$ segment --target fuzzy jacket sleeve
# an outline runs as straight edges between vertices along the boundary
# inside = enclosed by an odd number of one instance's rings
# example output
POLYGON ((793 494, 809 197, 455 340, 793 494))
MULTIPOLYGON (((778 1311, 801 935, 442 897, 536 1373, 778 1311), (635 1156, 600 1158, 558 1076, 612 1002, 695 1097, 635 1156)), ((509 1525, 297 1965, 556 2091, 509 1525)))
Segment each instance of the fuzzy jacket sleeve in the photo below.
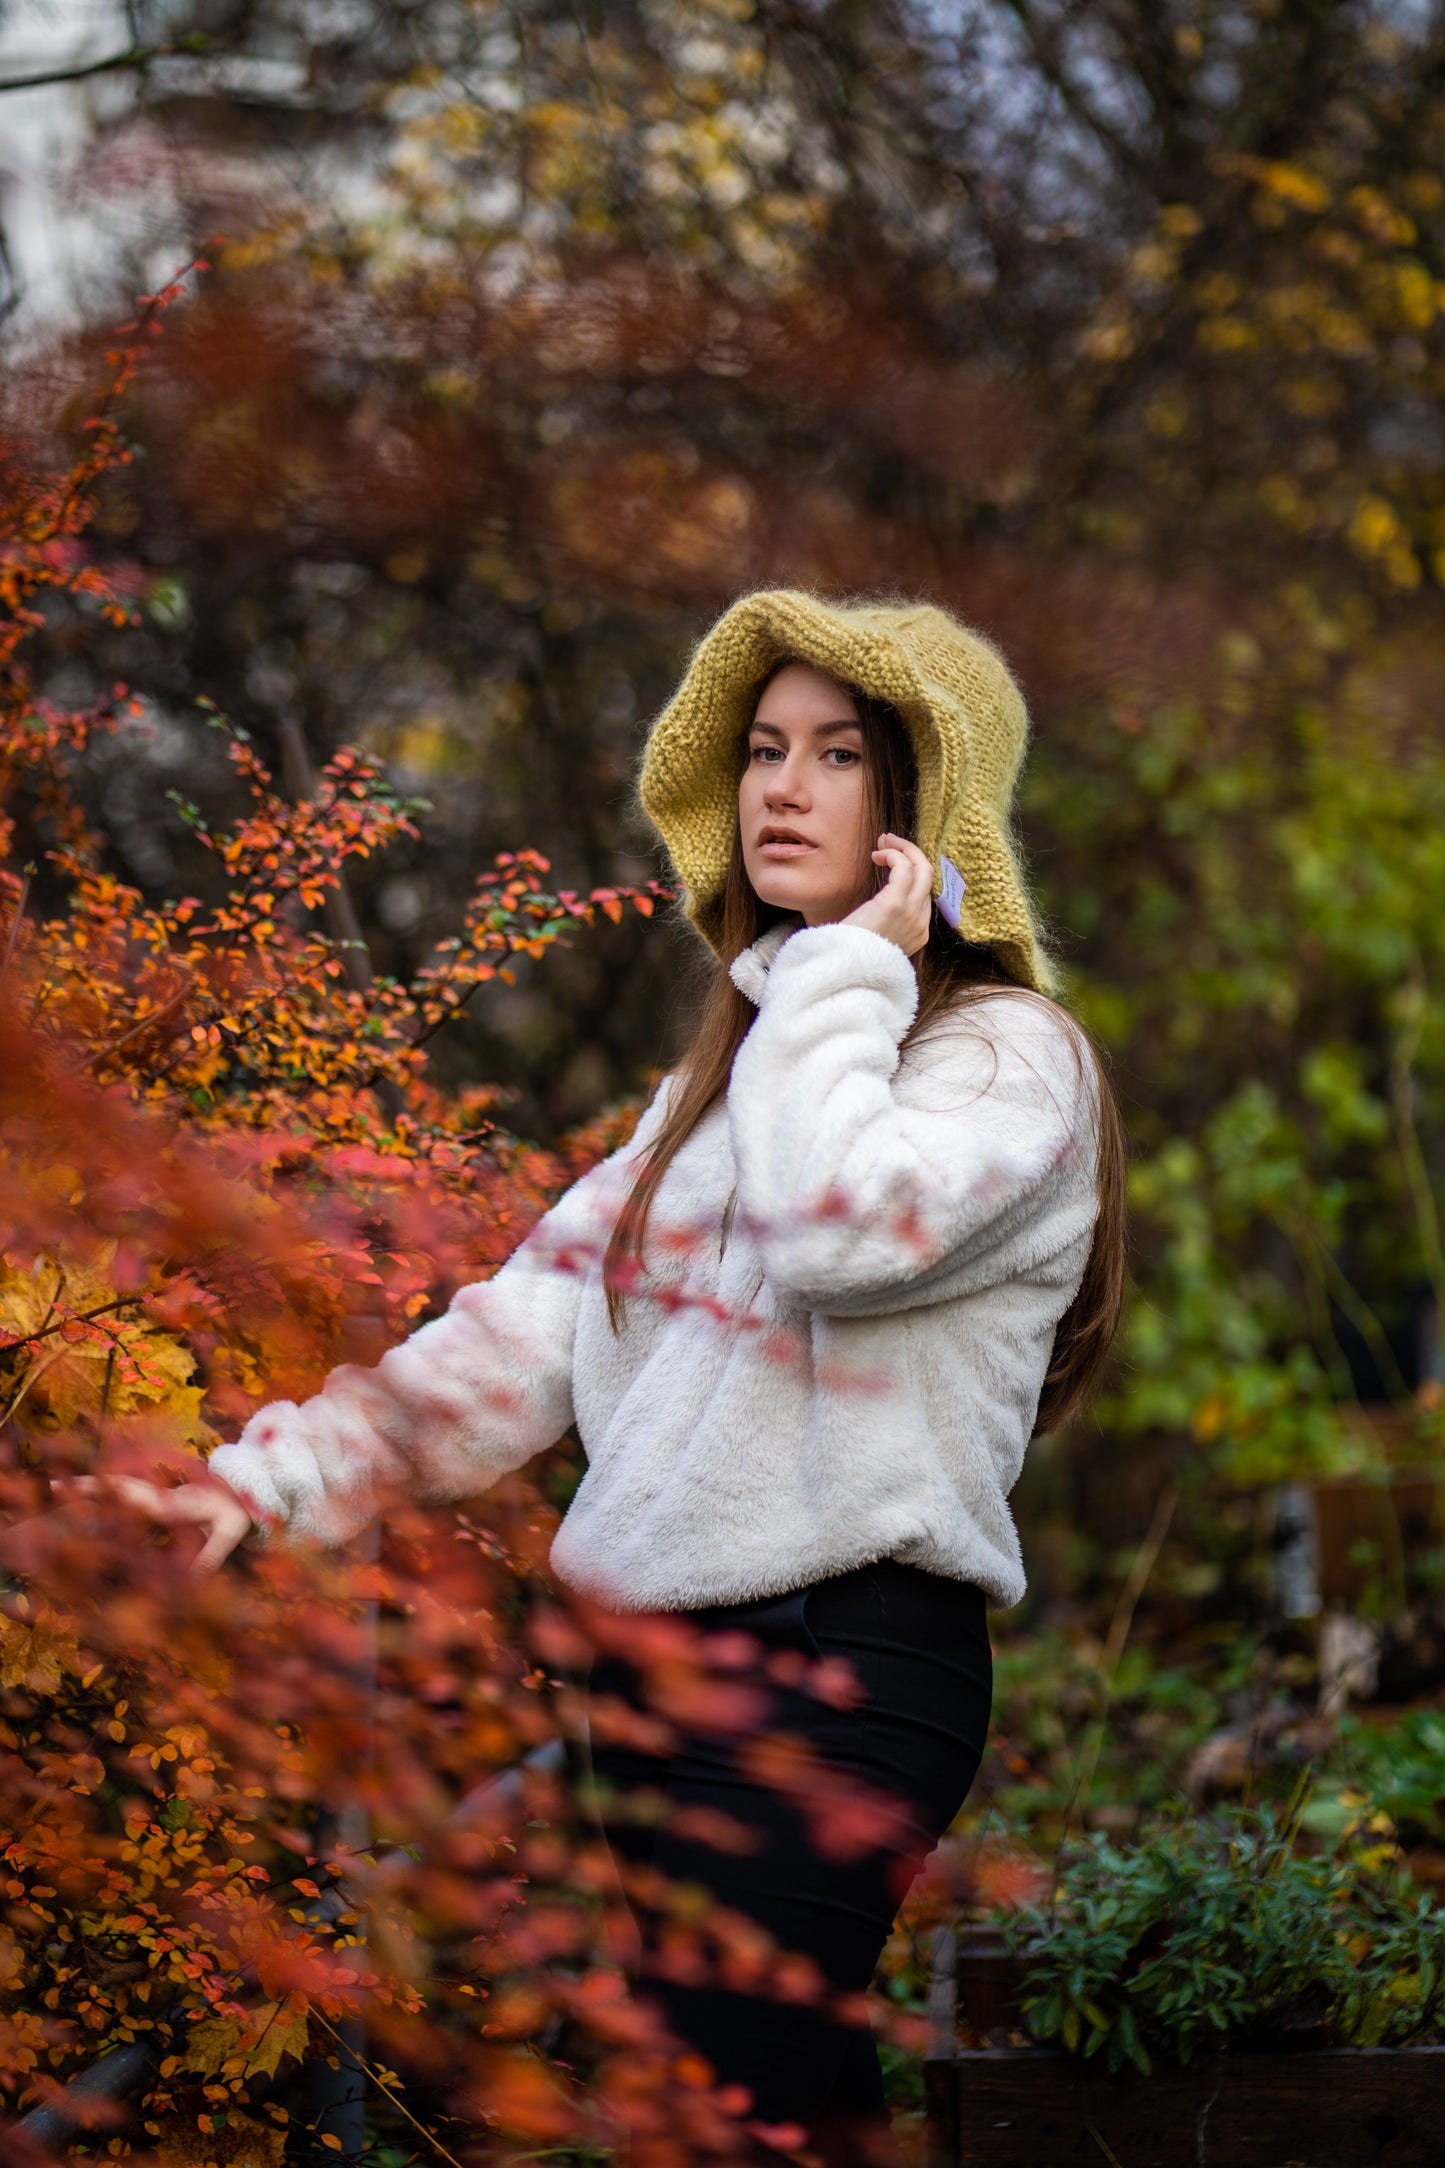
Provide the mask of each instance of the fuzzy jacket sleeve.
POLYGON ((208 1465, 243 1496, 259 1525, 332 1542, 346 1541, 373 1517, 376 1491, 394 1486, 436 1502, 476 1493, 557 1440, 572 1421, 572 1356, 581 1283, 608 1237, 619 1162, 629 1161, 657 1126, 664 1094, 658 1094, 630 1143, 572 1186, 492 1278, 459 1288, 446 1311, 386 1352, 375 1366, 338 1364, 315 1396, 300 1404, 280 1400, 258 1408, 236 1442, 215 1448, 208 1465))
POLYGON ((738 1173, 738 1200, 761 1251, 770 1285, 813 1311, 844 1315, 913 1307, 1026 1272, 1047 1271, 1050 1258, 1075 1248, 1095 1215, 1096 1101, 1091 1057, 1081 1035, 1060 1010, 1006 990, 947 1016, 911 1053, 906 1089, 900 1076, 900 1046, 917 1010, 917 984, 912 964, 897 946, 867 929, 834 924, 799 931, 786 941, 770 966, 756 1019, 736 1058, 728 1092, 728 1117, 738 1173))

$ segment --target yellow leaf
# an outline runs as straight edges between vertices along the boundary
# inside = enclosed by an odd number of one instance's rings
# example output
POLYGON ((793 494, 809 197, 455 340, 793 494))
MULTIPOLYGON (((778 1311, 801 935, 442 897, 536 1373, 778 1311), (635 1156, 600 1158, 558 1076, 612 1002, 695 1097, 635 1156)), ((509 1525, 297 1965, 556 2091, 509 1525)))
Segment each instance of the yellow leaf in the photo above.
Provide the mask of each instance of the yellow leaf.
POLYGON ((1347 540, 1361 555, 1380 556, 1400 544, 1403 539, 1403 531, 1394 508, 1384 499, 1372 493, 1364 493, 1358 499, 1347 529, 1347 540))
POLYGON ((333 2133, 322 2133, 322 2143, 329 2148, 340 2152, 342 2148, 342 2140, 333 2133))
POLYGON ((1191 1427, 1194 1438, 1200 1442, 1208 1442, 1218 1436, 1224 1428, 1228 1413, 1228 1407, 1223 1397, 1217 1394, 1211 1394, 1198 1404, 1194 1412, 1191 1427))
POLYGON ((46 1337, 24 1353, 27 1367, 24 1407, 30 1419, 44 1429, 67 1430, 83 1418, 98 1419, 103 1405, 109 1418, 117 1420, 145 1409, 165 1408, 182 1442, 208 1446, 216 1440, 199 1413, 204 1389, 191 1383, 196 1367, 192 1353, 175 1337, 154 1327, 139 1310, 117 1309, 119 1293, 107 1275, 117 1244, 111 1240, 96 1245, 89 1257, 40 1258, 28 1272, 0 1261, 0 1328, 20 1338, 43 1331, 46 1337), (93 1324, 71 1323, 64 1334, 51 1328, 97 1312, 93 1324))
POLYGON ((275 2076, 282 2056, 289 2053, 299 2060, 305 2056, 308 2039, 307 2006, 304 1996, 292 1994, 283 2006, 273 2002, 260 2006, 243 2029, 239 2045, 247 2055, 245 2074, 249 2078, 259 2073, 275 2076))
POLYGON ((234 2020, 214 2016, 188 2028, 182 2067, 206 2075, 215 2075, 226 2060, 237 2053, 240 2042, 240 2029, 234 2020))
POLYGON ((1401 311, 1413 328, 1420 330, 1428 329, 1433 322, 1439 306, 1439 294, 1436 283, 1425 266, 1417 262, 1405 262, 1397 265, 1395 272, 1396 290, 1401 311))
POLYGON ((1329 189, 1319 177, 1299 167, 1283 162, 1259 161, 1251 163, 1254 175, 1270 194, 1300 210, 1317 213, 1329 205, 1329 189))
POLYGON ((0 1690, 22 1686, 37 1694, 52 1694, 58 1691, 69 1662, 77 1653, 77 1644, 73 1639, 43 1626, 30 1628, 16 1622, 0 1619, 0 1690))

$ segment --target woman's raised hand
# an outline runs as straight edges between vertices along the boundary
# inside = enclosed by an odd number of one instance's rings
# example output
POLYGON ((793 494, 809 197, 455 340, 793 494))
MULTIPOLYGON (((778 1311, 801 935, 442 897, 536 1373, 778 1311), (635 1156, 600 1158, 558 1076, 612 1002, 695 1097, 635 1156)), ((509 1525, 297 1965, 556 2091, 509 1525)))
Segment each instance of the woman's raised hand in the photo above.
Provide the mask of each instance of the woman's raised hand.
POLYGON ((80 1476, 54 1480, 51 1487, 62 1507, 73 1495, 99 1503, 114 1499, 130 1505, 164 1527, 198 1529, 206 1538, 192 1563, 193 1572, 214 1573, 254 1526, 251 1513, 236 1492, 218 1476, 206 1474, 167 1488, 130 1476, 80 1476))
POLYGON ((889 867, 887 883, 845 917, 841 923, 862 926, 895 943, 910 957, 922 949, 928 940, 931 921, 933 870, 929 860, 910 840, 886 831, 871 854, 873 863, 889 867))

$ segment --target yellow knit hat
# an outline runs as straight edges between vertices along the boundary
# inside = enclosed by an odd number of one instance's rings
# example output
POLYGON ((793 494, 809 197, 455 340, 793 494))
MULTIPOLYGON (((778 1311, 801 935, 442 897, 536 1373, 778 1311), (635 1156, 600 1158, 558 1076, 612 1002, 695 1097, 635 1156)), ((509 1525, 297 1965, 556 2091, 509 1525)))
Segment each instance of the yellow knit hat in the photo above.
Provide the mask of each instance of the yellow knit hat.
POLYGON ((780 659, 798 660, 898 709, 913 739, 918 775, 915 841, 935 866, 934 893, 942 892, 941 858, 950 856, 966 880, 959 930, 966 940, 990 947, 1013 978, 1046 993, 1056 988, 1010 835, 1010 806, 1028 735, 1027 708, 1003 658, 989 641, 934 605, 831 604, 799 590, 760 591, 737 600, 700 641, 677 693, 652 726, 643 757, 639 793, 686 889, 686 915, 715 948, 720 931, 721 901, 736 824, 740 741, 751 722, 761 681, 780 659))

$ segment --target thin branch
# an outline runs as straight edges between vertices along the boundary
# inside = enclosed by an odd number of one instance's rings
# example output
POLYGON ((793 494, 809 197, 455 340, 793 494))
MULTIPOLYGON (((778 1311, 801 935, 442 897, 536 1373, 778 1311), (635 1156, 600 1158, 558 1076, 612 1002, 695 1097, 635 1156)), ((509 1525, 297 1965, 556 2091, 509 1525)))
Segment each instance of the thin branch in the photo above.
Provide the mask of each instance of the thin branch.
MULTIPOLYGON (((339 946, 345 976, 354 991, 367 996, 373 987, 374 973, 369 950, 342 863, 337 862, 335 887, 328 889, 321 911, 332 940, 339 946)), ((283 780, 297 806, 316 804, 317 779, 304 729, 295 715, 282 714, 277 717, 283 780)), ((383 1111, 393 1125, 406 1110, 405 1093, 394 1079, 374 1074, 372 1088, 383 1111)))
POLYGON ((1411 973, 1410 991, 1416 998, 1391 1047, 1390 1070, 1397 1144, 1415 1215, 1423 1259, 1438 1309, 1445 1312, 1445 1247, 1431 1179, 1414 1114, 1414 1060, 1420 1044, 1427 1009, 1428 991, 1417 961, 1411 973))
POLYGON ((415 2129, 452 2168, 460 2168, 460 2164, 427 2127, 414 2116, 399 2097, 396 2089, 383 2083, 376 2068, 340 2032, 313 2003, 309 2012, 348 2052, 367 2076, 380 2087, 384 2097, 405 2116, 415 2129))
POLYGON ((1408 1401, 1411 1396, 1399 1363, 1378 1314, 1354 1286, 1334 1256, 1321 1242, 1319 1252, 1328 1283, 1333 1287, 1337 1306, 1359 1334, 1374 1357, 1382 1379, 1399 1401, 1408 1401))
POLYGON ((124 1032, 98 1049, 90 1056, 88 1065, 92 1068, 115 1055, 137 1038, 170 1022, 195 987, 194 975, 190 974, 176 992, 164 1003, 135 1022, 124 1032))
POLYGON ((108 1350, 101 1403, 97 1427, 98 1443, 103 1446, 117 1353, 117 1343, 113 1340, 108 1350))
POLYGON ((1106 1690, 1111 1690, 1130 1630, 1137 1605, 1154 1567, 1176 1510, 1179 1494, 1177 1486, 1172 1486, 1161 1495, 1151 1522, 1117 1602, 1103 1651, 1101 1674, 1106 1690))
MULTIPOLYGON (((416 1032, 409 1044, 412 1050, 423 1048, 447 1025, 461 1016, 474 996, 487 981, 475 980, 460 995, 441 1007, 432 1022, 416 1032)), ((446 986, 455 974, 456 964, 451 964, 447 972, 427 990, 433 999, 446 986)), ((495 967, 499 975, 502 968, 509 968, 510 961, 520 953, 516 948, 501 952, 508 960, 508 964, 495 967)))
POLYGON ((1118 2157, 1097 2129, 1092 2123, 1086 2123, 1085 2129, 1098 2146, 1111 2168, 1122 2168, 1118 2157))
POLYGON ((1065 1814, 1055 1854, 1055 1901, 1058 1895, 1059 1864, 1075 1815, 1083 1810, 1093 1779, 1107 1726, 1115 1679, 1138 1604, 1166 1538, 1180 1498, 1177 1485, 1170 1485, 1160 1496, 1153 1516, 1116 1603, 1100 1660, 1100 1705, 1080 1762, 1077 1780, 1065 1814))
MULTIPOLYGON (((342 947, 344 972, 353 989, 365 993, 374 981, 369 951, 342 864, 335 867, 335 887, 329 888, 321 908, 331 936, 342 947)), ((278 720, 282 777, 297 807, 317 804, 317 779, 304 730, 294 715, 280 714, 278 720)))
POLYGON ((0 1427, 9 1422, 17 1412, 32 1388, 48 1370, 61 1360, 67 1350, 62 1346, 28 1369, 16 1393, 0 1414, 0 1427))
POLYGON ((0 92, 22 91, 83 80, 132 68, 142 68, 155 58, 178 57, 194 51, 193 46, 161 45, 135 48, 102 59, 20 77, 0 79, 0 92))
POLYGON ((84 1313, 76 1313, 42 1329, 6 1342, 0 1349, 0 1357, 8 1356, 17 1349, 37 1342, 65 1329, 66 1325, 90 1322, 99 1317, 123 1309, 142 1306, 142 1297, 117 1298, 84 1313))
POLYGON ((19 934, 28 900, 30 885, 37 868, 32 861, 24 867, 13 918, 8 932, 3 956, 0 960, 0 987, 4 982, 10 969, 18 942, 19 934))
POLYGON ((39 1331, 43 1334, 49 1330, 56 1308, 64 1292, 67 1282, 67 1272, 64 1265, 56 1262, 57 1279, 45 1312, 41 1320, 39 1331))
POLYGON ((1305 1283, 1313 1334, 1339 1398, 1359 1400, 1344 1348, 1327 1315, 1331 1290, 1338 1307, 1373 1355, 1383 1383, 1393 1397, 1403 1402, 1412 1397, 1378 1314, 1358 1291, 1305 1214, 1273 1214, 1274 1223, 1290 1243, 1305 1283), (1325 1313, 1318 1314, 1316 1295, 1324 1299, 1325 1313))
MULTIPOLYGON (((144 338, 184 279, 205 266, 205 258, 198 254, 173 274, 169 281, 154 293, 143 298, 129 333, 132 344, 123 350, 121 365, 100 401, 94 407, 88 427, 96 429, 88 451, 70 473, 66 494, 57 511, 50 516, 40 539, 71 532, 71 522, 81 510, 86 491, 98 479, 104 464, 97 465, 107 440, 107 432, 114 430, 114 414, 137 366, 144 338)), ((92 515, 86 510, 80 524, 85 524, 92 515)))
POLYGON ((1328 1273, 1322 1261, 1323 1243, 1306 1222, 1300 1227, 1288 1218, 1276 1220, 1293 1247, 1304 1287, 1312 1337, 1338 1399, 1358 1398, 1345 1352, 1333 1327, 1330 1314, 1328 1273))

